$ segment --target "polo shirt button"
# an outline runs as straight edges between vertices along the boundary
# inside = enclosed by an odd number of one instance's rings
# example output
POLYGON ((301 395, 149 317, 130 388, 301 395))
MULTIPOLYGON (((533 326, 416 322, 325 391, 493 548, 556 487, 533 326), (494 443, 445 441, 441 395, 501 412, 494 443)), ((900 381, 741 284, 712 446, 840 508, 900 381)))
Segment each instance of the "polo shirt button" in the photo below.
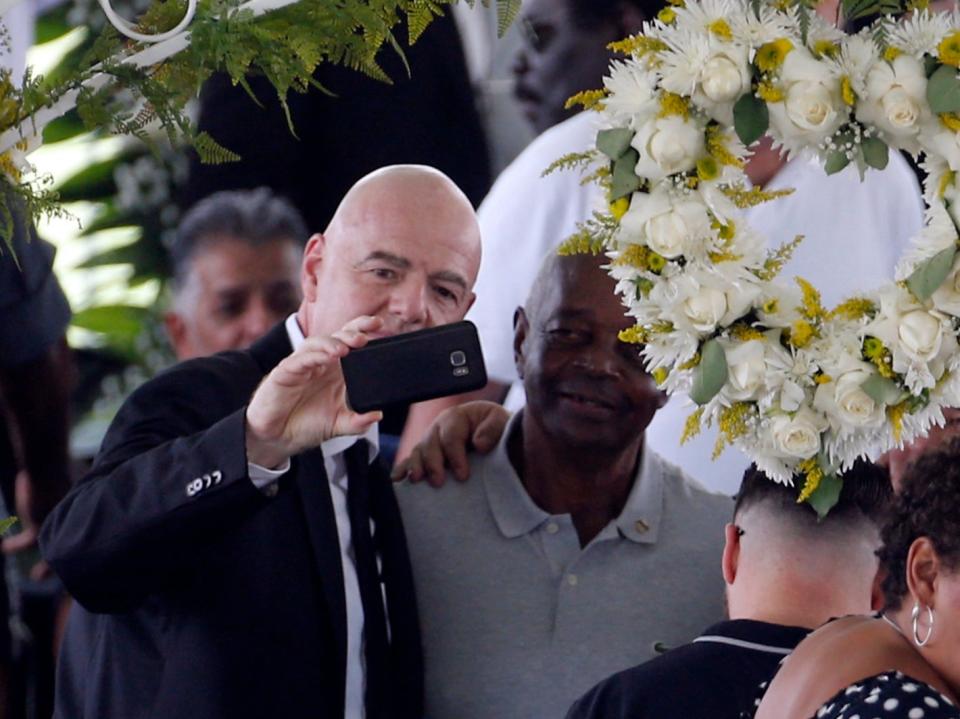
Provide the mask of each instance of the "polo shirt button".
POLYGON ((569 574, 567 578, 568 584, 572 587, 578 585, 578 579, 577 575, 573 574, 569 574))
POLYGON ((551 521, 546 525, 546 530, 548 534, 555 534, 559 531, 559 527, 556 523, 551 521))
POLYGON ((638 533, 646 533, 649 529, 649 525, 641 519, 638 519, 635 523, 635 528, 638 533))

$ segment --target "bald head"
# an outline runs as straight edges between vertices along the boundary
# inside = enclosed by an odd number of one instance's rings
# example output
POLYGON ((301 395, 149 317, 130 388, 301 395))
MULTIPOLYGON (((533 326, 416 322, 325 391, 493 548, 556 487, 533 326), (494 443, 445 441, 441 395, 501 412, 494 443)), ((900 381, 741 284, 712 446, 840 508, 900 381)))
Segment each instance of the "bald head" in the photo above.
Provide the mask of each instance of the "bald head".
POLYGON ((480 234, 474 210, 461 190, 443 173, 427 166, 401 165, 379 169, 358 181, 345 195, 325 232, 311 237, 304 258, 302 276, 304 302, 298 315, 302 329, 308 334, 330 334, 358 315, 374 315, 384 318, 384 334, 395 334, 461 320, 473 300, 472 289, 480 263, 480 234))

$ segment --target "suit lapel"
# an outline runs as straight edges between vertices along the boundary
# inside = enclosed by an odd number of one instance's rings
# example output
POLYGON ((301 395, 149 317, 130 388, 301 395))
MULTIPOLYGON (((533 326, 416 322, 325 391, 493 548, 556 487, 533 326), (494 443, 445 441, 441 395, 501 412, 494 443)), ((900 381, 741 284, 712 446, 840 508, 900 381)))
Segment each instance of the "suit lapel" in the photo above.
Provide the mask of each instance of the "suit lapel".
POLYGON ((347 621, 341 553, 336 519, 322 453, 318 448, 297 456, 297 483, 307 524, 316 565, 320 575, 320 581, 329 610, 333 631, 337 644, 338 667, 341 675, 341 685, 345 684, 346 670, 347 636, 346 631, 347 621))

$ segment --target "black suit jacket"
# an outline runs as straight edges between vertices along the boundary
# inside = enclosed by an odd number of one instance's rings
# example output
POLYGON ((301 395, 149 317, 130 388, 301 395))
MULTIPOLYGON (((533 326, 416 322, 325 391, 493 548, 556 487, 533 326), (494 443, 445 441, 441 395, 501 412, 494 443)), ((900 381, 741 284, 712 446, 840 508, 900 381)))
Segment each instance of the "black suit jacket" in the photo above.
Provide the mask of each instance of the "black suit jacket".
MULTIPOLYGON (((244 407, 263 376, 292 350, 282 323, 246 352, 231 352, 183 363, 138 389, 126 402, 111 427, 92 472, 77 485, 42 526, 41 550, 81 606, 72 614, 59 661, 57 716, 65 718, 258 718, 343 717, 347 621, 335 515, 320 450, 296 456, 275 497, 266 497, 249 481, 244 443, 244 407)), ((384 717, 418 717, 422 706, 422 662, 414 596, 403 529, 387 473, 376 465, 350 473, 350 482, 368 481, 391 632, 391 684, 384 717)))

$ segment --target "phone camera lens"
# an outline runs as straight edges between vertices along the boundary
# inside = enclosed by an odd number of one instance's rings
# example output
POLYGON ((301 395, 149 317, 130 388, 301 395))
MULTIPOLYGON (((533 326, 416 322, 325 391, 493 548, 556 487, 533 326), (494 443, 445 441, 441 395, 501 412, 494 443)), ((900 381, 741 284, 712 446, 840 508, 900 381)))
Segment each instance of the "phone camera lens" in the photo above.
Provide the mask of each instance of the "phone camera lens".
POLYGON ((464 352, 460 350, 456 350, 450 353, 450 360, 451 364, 455 367, 460 367, 466 364, 467 360, 466 356, 464 352))

